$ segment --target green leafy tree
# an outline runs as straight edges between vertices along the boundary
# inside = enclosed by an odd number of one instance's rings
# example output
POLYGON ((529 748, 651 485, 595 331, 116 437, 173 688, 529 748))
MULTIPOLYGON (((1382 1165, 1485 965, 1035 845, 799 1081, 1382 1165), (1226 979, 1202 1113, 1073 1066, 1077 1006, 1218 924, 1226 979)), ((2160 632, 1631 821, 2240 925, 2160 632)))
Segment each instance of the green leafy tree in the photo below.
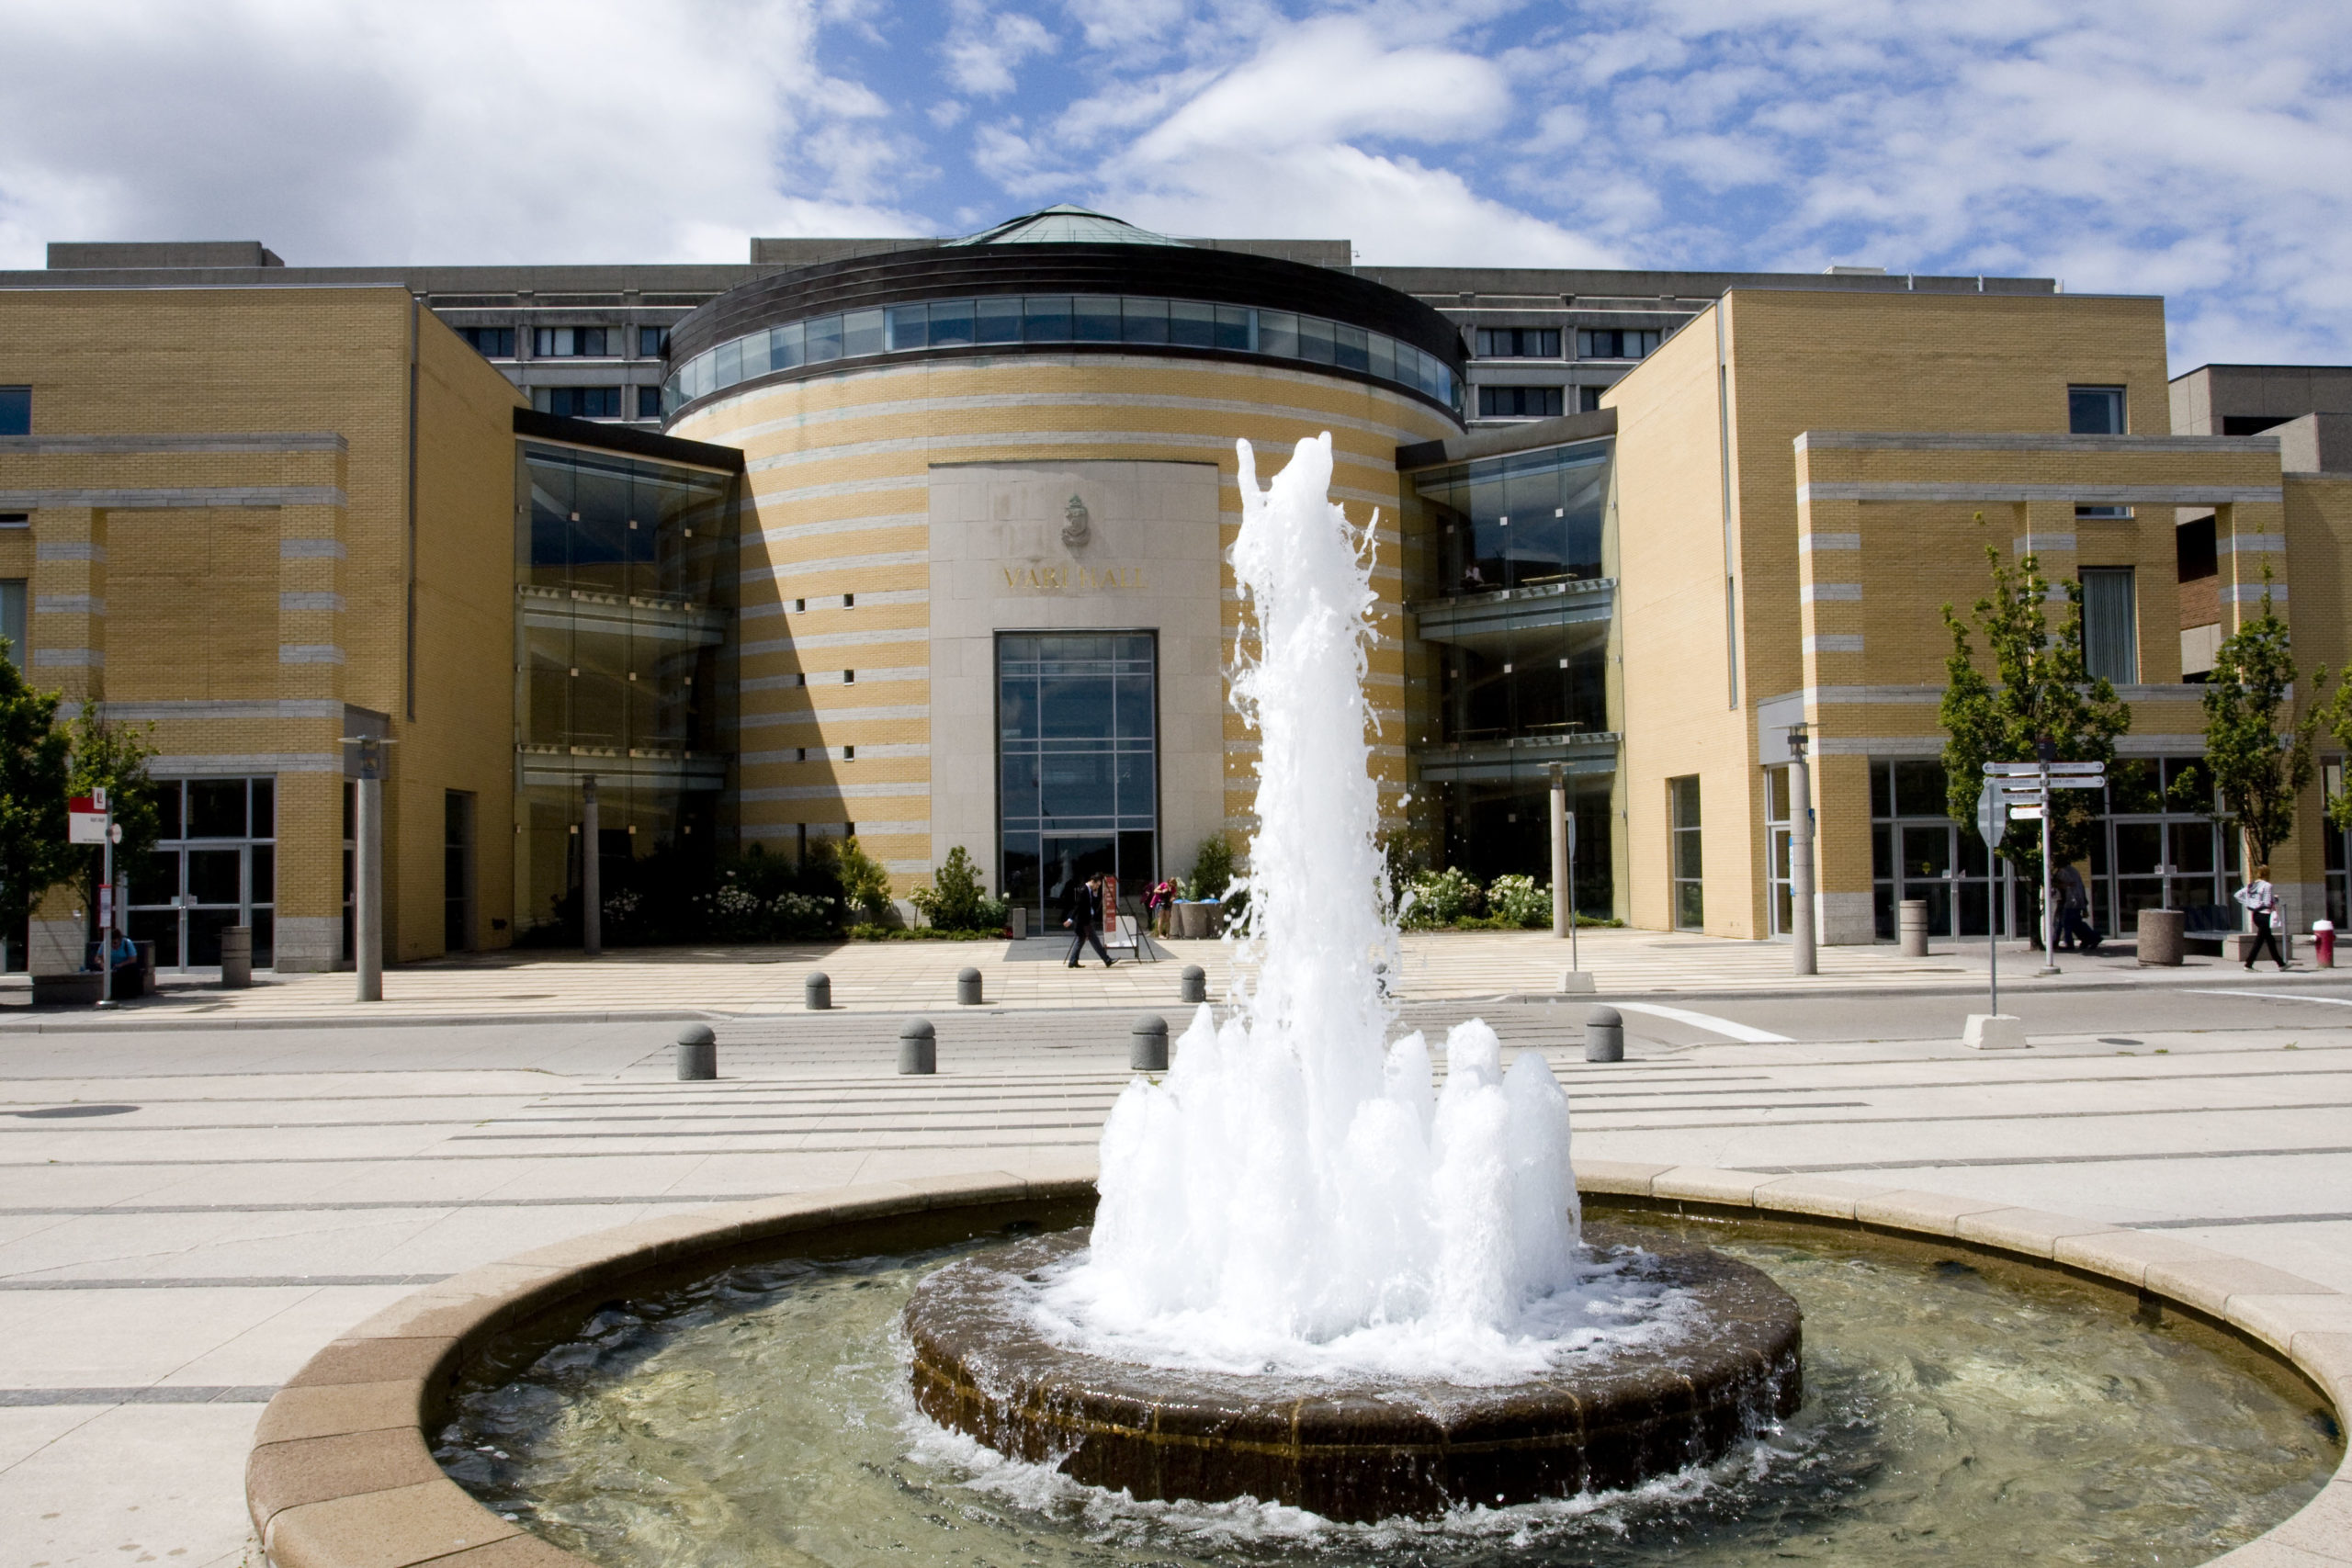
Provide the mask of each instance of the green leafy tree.
POLYGON ((13 930, 26 920, 44 893, 73 874, 80 856, 67 841, 69 736, 55 722, 59 694, 31 691, 0 638, 0 931, 13 930))
POLYGON ((1000 930, 1004 924, 1008 914, 1003 903, 988 897, 979 870, 962 845, 954 846, 947 860, 934 871, 933 887, 913 889, 909 899, 934 929, 950 931, 977 931, 1000 930))
MULTIPOLYGON (((157 752, 149 740, 153 725, 133 727, 107 721, 101 704, 90 703, 66 728, 70 754, 68 795, 84 796, 101 787, 106 790, 120 838, 115 849, 118 873, 137 863, 153 852, 161 836, 160 790, 148 773, 147 762, 157 752)), ((80 863, 74 876, 85 896, 85 908, 95 911, 104 866, 104 851, 99 845, 74 847, 80 863)))
MULTIPOLYGON (((1943 750, 1949 817, 1973 833, 1986 762, 2034 761, 2038 740, 2048 739, 2060 761, 2111 762, 2115 739, 2129 730, 2131 713, 2108 680, 2088 677, 2083 653, 2082 592, 2078 582, 2064 585, 2065 610, 2054 629, 2050 623, 2051 585, 2030 552, 2012 568, 2004 564, 1997 547, 1986 547, 1993 588, 1964 620, 1949 603, 1941 612, 1952 643, 1939 718, 1947 737, 1943 750), (1971 633, 1982 637, 1991 666, 1990 675, 1978 662, 1971 633)), ((2088 855, 2100 801, 2097 791, 2057 790, 2051 827, 2053 850, 2062 865, 2088 855)), ((2035 879, 2041 873, 2040 834, 2013 834, 2004 852, 2035 879)))
POLYGON ((891 901, 888 872, 864 852, 854 835, 845 838, 835 860, 844 898, 872 923, 880 923, 888 913, 891 901))
MULTIPOLYGON (((2202 697, 2206 721, 2207 766, 2224 807, 2234 814, 2250 854, 2247 870, 2267 862, 2271 849, 2292 834, 2297 798, 2311 783, 2314 770, 2312 744, 2324 714, 2318 698, 2330 678, 2324 664, 2314 671, 2307 710, 2299 720, 2285 712, 2297 674, 2289 628, 2275 614, 2267 563, 2261 611, 2220 645, 2202 697)), ((2340 716, 2345 695, 2340 688, 2335 702, 2324 707, 2340 716)))
POLYGON ((1191 878, 1193 896, 1197 899, 1222 898, 1232 882, 1235 869, 1235 861, 1231 846, 1221 832, 1204 839, 1197 851, 1191 878))

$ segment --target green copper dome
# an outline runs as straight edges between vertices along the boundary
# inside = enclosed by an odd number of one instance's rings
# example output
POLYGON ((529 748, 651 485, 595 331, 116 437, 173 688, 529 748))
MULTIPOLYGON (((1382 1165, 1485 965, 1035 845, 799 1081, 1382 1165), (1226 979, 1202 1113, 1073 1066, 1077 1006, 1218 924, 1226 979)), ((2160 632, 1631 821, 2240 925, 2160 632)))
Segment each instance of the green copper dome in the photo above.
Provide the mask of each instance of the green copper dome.
POLYGON ((1058 204, 1041 210, 1014 218, 973 235, 942 242, 944 246, 990 245, 1022 243, 1068 243, 1182 245, 1182 242, 1148 231, 1118 219, 1067 204, 1058 204))

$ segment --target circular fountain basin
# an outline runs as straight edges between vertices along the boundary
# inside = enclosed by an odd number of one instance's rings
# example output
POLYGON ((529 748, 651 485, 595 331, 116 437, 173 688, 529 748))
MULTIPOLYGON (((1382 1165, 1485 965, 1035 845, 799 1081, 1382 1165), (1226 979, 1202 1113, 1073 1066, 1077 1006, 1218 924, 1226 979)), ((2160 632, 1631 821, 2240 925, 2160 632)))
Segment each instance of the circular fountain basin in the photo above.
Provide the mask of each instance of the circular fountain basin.
MULTIPOLYGON (((1212 1372, 1120 1361, 1051 1340, 1027 1310, 1031 1285, 1085 1249, 1086 1232, 1069 1232, 961 1260, 922 1280, 905 1313, 915 1404, 933 1419, 1022 1462, 1055 1464, 1072 1480, 1148 1501, 1259 1498, 1349 1523, 1629 1488, 1649 1478, 1712 1461, 1801 1405, 1801 1316, 1796 1302, 1761 1271, 1706 1247, 1646 1244, 1626 1277, 1682 1292, 1702 1325, 1680 1342, 1567 1358, 1542 1377, 1486 1388, 1437 1382, 1342 1382, 1212 1372)), ((1597 1224, 1585 1240, 1602 1250, 1636 1238, 1597 1224)))
POLYGON ((1806 1305, 1806 1404, 1781 1430, 1718 1461, 1623 1492, 1351 1527, 1240 1504, 1133 1504, 939 1428, 914 1411, 898 1326, 919 1280, 1011 1231, 1083 1224, 1093 1190, 1083 1167, 1046 1179, 986 1175, 789 1195, 637 1223, 485 1265, 422 1290, 348 1330, 288 1380, 260 1419, 245 1493, 263 1551, 282 1568, 381 1568, 435 1560, 458 1567, 650 1568, 675 1562, 890 1561, 1019 1568, 1130 1568, 1363 1562, 1486 1568, 1498 1559, 1629 1568, 1746 1563, 1795 1551, 1814 1561, 1997 1568, 2029 1560, 2193 1562, 2243 1545, 2229 1561, 2299 1561, 2339 1550, 2351 1473, 2338 1424, 2352 1406, 2352 1296, 2173 1237, 1900 1186, 1588 1161, 1577 1171, 1586 1206, 1645 1227, 1658 1250, 1695 1236, 1767 1269, 1806 1305))

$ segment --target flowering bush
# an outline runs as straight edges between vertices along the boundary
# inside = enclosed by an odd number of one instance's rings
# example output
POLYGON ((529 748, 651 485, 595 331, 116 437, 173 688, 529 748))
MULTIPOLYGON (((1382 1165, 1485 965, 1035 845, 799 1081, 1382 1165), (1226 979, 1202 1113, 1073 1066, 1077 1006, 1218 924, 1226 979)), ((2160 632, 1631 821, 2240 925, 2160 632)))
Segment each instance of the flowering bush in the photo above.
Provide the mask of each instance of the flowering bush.
POLYGON ((1476 883, 1457 868, 1449 867, 1442 871, 1422 871, 1414 877, 1403 903, 1402 916, 1405 926, 1417 929, 1452 925, 1476 911, 1483 896, 1476 883))
POLYGON ((1487 904, 1492 915, 1502 926, 1528 929, 1548 927, 1553 919, 1553 901, 1549 886, 1537 884, 1532 877, 1521 874, 1507 874, 1497 878, 1487 890, 1487 904))

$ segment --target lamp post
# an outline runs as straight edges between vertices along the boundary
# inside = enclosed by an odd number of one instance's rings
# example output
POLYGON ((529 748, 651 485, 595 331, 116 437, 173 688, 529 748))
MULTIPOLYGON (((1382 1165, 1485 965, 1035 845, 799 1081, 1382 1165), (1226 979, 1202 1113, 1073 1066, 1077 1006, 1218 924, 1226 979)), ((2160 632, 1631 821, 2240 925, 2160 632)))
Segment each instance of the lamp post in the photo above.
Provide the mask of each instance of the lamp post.
POLYGON ((1817 975, 1815 897, 1814 826, 1808 755, 1809 726, 1802 717, 1789 727, 1787 742, 1790 760, 1790 875, 1792 904, 1792 974, 1799 976, 1817 975))
POLYGON ((582 919, 583 955, 601 956, 601 887, 600 820, 596 776, 591 773, 582 775, 582 919))
POLYGON ((1575 900, 1575 822, 1570 813, 1565 764, 1550 763, 1550 837, 1553 916, 1553 933, 1555 938, 1565 937, 1571 944, 1571 972, 1579 969, 1577 952, 1577 920, 1575 900))
POLYGON ((357 1002, 374 1002, 382 1000, 382 784, 386 747, 395 743, 386 736, 342 737, 344 744, 357 746, 354 819, 354 934, 357 1002))

